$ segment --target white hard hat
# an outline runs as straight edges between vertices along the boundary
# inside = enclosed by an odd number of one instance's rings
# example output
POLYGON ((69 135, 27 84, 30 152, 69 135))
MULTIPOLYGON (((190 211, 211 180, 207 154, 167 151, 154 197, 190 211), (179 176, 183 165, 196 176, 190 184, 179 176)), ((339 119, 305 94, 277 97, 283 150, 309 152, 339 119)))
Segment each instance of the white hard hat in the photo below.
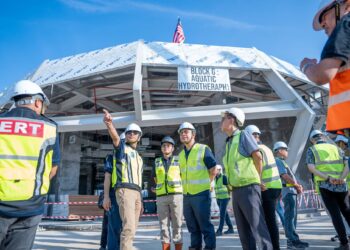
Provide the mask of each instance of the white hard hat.
POLYGON ((317 12, 314 17, 313 22, 313 28, 315 31, 319 31, 323 29, 321 25, 321 21, 320 18, 325 12, 334 7, 337 3, 339 4, 343 2, 345 0, 322 0, 320 4, 317 12))
POLYGON ((248 134, 253 135, 253 133, 256 133, 261 134, 261 132, 257 126, 255 125, 248 125, 245 129, 245 130, 248 134))
POLYGON ((120 134, 120 139, 123 140, 125 139, 125 132, 124 132, 120 134))
POLYGON ((317 135, 323 135, 323 132, 319 130, 314 130, 310 133, 309 140, 310 140, 317 135))
POLYGON ((184 122, 179 126, 178 133, 182 132, 180 131, 184 129, 189 129, 195 132, 196 131, 195 127, 190 123, 188 122, 184 122))
POLYGON ((140 127, 135 123, 132 123, 128 125, 125 130, 125 134, 129 131, 136 131, 140 133, 140 138, 142 135, 142 131, 140 127))
POLYGON ((288 147, 286 143, 282 141, 279 141, 275 143, 273 149, 273 151, 277 151, 279 149, 283 148, 288 149, 288 147))
POLYGON ((221 165, 217 165, 216 168, 218 170, 222 170, 222 166, 221 165))
POLYGON ((338 135, 335 140, 335 142, 343 141, 345 144, 348 144, 348 138, 346 138, 346 137, 342 135, 338 135))
POLYGON ((11 100, 15 100, 17 98, 15 97, 24 96, 28 96, 41 95, 46 106, 47 106, 50 104, 49 100, 45 94, 42 90, 40 86, 33 82, 29 80, 21 80, 15 84, 12 96, 11 95, 11 100))
POLYGON ((244 125, 245 118, 245 114, 244 113, 241 109, 237 108, 231 108, 222 113, 222 117, 223 116, 227 113, 228 113, 234 116, 236 119, 238 126, 241 127, 244 125))

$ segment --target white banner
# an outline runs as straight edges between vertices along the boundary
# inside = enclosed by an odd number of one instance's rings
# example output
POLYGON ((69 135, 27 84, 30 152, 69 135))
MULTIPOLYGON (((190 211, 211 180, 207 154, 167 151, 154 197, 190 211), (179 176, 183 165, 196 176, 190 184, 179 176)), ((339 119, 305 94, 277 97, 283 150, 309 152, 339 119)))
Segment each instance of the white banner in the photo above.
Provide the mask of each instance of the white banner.
POLYGON ((206 91, 231 92, 231 88, 228 69, 223 69, 211 67, 178 67, 178 90, 183 91, 206 91))

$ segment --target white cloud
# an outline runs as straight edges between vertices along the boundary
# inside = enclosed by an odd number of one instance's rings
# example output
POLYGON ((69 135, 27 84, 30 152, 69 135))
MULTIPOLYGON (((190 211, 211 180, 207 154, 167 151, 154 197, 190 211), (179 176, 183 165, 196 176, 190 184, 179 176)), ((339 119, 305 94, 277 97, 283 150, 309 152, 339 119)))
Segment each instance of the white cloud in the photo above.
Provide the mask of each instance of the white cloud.
POLYGON ((233 19, 205 13, 201 12, 185 10, 177 9, 179 8, 166 7, 156 4, 132 1, 98 0, 58 0, 62 3, 70 7, 81 11, 88 12, 96 12, 104 13, 115 12, 119 11, 124 7, 129 7, 155 12, 165 13, 188 18, 199 19, 207 21, 218 26, 229 28, 240 29, 254 29, 258 26, 247 23, 238 21, 233 19))

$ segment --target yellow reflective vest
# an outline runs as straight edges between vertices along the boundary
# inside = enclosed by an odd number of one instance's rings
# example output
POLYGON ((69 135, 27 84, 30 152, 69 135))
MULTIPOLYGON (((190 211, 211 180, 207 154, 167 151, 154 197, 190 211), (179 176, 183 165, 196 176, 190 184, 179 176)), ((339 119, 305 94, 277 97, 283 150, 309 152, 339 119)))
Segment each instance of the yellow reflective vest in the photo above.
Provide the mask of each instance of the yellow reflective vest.
POLYGON ((282 183, 273 153, 272 152, 268 147, 260 143, 259 147, 260 151, 262 154, 263 158, 262 179, 266 187, 266 188, 281 189, 282 187, 282 183))
POLYGON ((215 180, 215 189, 216 199, 226 199, 230 198, 230 196, 226 185, 223 184, 223 176, 222 174, 217 178, 215 180))
POLYGON ((20 117, 0 117, 0 201, 23 201, 31 199, 32 197, 47 194, 50 182, 49 176, 52 168, 52 161, 53 147, 56 141, 56 125, 42 120, 32 119, 20 117))
POLYGON ((207 146, 199 143, 195 143, 192 148, 189 154, 187 160, 183 149, 179 155, 179 161, 181 173, 181 177, 183 186, 183 194, 189 194, 193 195, 210 189, 210 179, 209 175, 208 170, 204 162, 205 148, 206 150, 207 146))
POLYGON ((162 157, 157 158, 155 161, 155 165, 156 181, 157 181, 156 186, 156 194, 158 197, 170 194, 182 194, 183 190, 182 186, 180 170, 178 157, 174 155, 171 159, 170 167, 169 165, 168 168, 167 173, 166 171, 163 162, 162 157))
POLYGON ((120 143, 124 143, 124 157, 121 159, 117 159, 114 152, 113 162, 112 181, 112 187, 119 188, 128 188, 132 189, 141 190, 142 188, 142 179, 143 165, 143 161, 141 157, 138 153, 136 149, 134 149, 122 140, 120 143))
POLYGON ((225 154, 223 158, 223 162, 228 179, 228 183, 233 187, 241 187, 253 184, 260 184, 260 178, 258 173, 255 167, 252 157, 246 157, 240 154, 238 149, 241 135, 241 131, 237 131, 239 132, 235 135, 234 135, 231 142, 229 140, 226 144, 225 154))
MULTIPOLYGON (((311 147, 310 148, 314 156, 315 160, 315 168, 319 171, 325 174, 334 178, 340 178, 340 175, 341 176, 345 166, 341 155, 337 146, 327 143, 319 143, 321 144, 316 144, 311 147)), ((317 181, 323 181, 326 179, 324 179, 319 176, 315 175, 314 177, 316 182, 317 181)))

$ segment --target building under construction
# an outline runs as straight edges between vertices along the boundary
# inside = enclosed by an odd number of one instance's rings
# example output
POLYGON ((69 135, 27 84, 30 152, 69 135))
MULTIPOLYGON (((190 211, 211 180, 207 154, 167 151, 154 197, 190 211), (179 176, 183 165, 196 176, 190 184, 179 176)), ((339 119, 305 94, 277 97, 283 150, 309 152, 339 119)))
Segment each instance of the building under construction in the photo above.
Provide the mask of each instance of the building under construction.
MULTIPOLYGON (((255 48, 246 48, 136 41, 129 43, 54 60, 46 60, 27 78, 41 85, 51 102, 46 114, 58 123, 61 142, 62 160, 57 180, 52 186, 55 192, 61 194, 94 194, 103 189, 103 160, 113 147, 102 119, 102 108, 109 110, 113 114, 115 126, 121 133, 130 122, 135 122, 142 127, 143 136, 138 150, 144 159, 144 175, 145 189, 153 185, 150 176, 155 157, 160 156, 160 141, 163 136, 171 135, 177 143, 176 152, 181 150, 177 130, 179 124, 185 121, 193 123, 197 130, 197 141, 208 144, 212 149, 218 161, 221 162, 226 137, 220 130, 220 113, 230 107, 238 107, 243 109, 247 117, 246 125, 256 124, 262 132, 262 139, 270 148, 276 140, 286 141, 290 148, 288 163, 306 183, 308 179, 307 171, 304 164, 301 160, 311 126, 323 124, 327 102, 328 90, 312 83, 294 66, 277 58, 270 56, 255 48)), ((11 87, 0 95, 0 105, 4 111, 14 104, 8 101, 11 94, 11 87)))

